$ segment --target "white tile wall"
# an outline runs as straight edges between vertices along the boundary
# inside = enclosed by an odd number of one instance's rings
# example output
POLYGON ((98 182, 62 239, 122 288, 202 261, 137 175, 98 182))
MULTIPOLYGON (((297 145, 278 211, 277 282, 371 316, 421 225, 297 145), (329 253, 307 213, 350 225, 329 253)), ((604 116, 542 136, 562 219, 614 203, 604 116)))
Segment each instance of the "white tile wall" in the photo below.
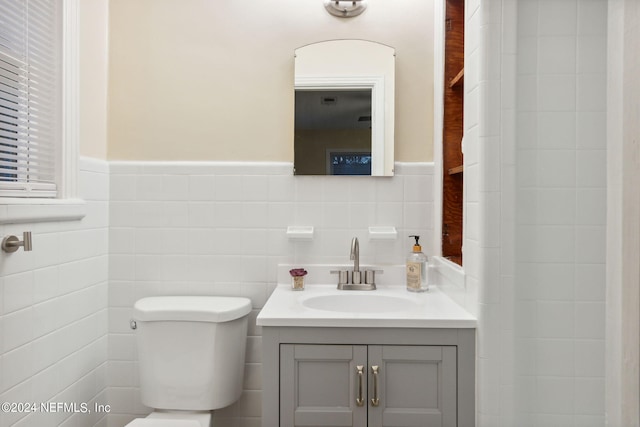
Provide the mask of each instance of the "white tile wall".
POLYGON ((465 70, 481 62, 472 58, 479 54, 485 63, 501 64, 497 73, 480 68, 476 87, 465 82, 466 95, 484 87, 479 97, 467 96, 465 114, 465 147, 476 144, 479 149, 465 150, 465 182, 468 166, 479 164, 479 175, 471 178, 499 185, 467 185, 465 260, 468 293, 473 291, 470 282, 478 286, 478 426, 514 426, 604 425, 604 269, 606 185, 605 120, 606 0, 483 0, 467 3, 467 38, 471 41, 465 70), (466 261, 470 252, 477 257, 469 269, 466 261), (496 112, 500 117, 500 126, 492 125, 496 112), (481 218, 494 218, 488 225, 481 218))
MULTIPOLYGON (((236 295, 249 297, 253 303, 247 346, 244 392, 240 400, 230 407, 215 413, 225 426, 256 426, 260 424, 261 404, 261 331, 255 324, 255 318, 276 284, 277 264, 348 263, 350 240, 356 235, 360 241, 361 262, 369 264, 402 264, 413 243, 407 235, 420 234, 425 242, 433 241, 433 165, 425 163, 397 163, 395 177, 328 177, 292 176, 292 164, 284 163, 111 162, 110 200, 109 327, 109 402, 113 406, 108 425, 120 427, 131 419, 150 412, 139 400, 135 343, 129 327, 132 306, 137 299, 152 295, 236 295), (396 226, 399 238, 394 241, 368 241, 368 226, 396 226), (284 232, 289 225, 314 225, 315 233, 313 241, 288 240, 284 232)), ((429 254, 432 250, 426 242, 425 251, 429 254)))
MULTIPOLYGON (((535 315, 529 319, 522 319, 522 327, 515 330, 516 336, 529 335, 536 352, 535 367, 525 372, 515 372, 515 381, 526 385, 527 391, 515 399, 523 399, 531 393, 537 397, 526 407, 530 412, 539 414, 534 423, 541 425, 556 422, 559 417, 578 426, 587 416, 591 424, 604 424, 604 280, 605 220, 602 210, 606 204, 606 162, 604 130, 605 92, 606 28, 606 1, 592 0, 584 1, 566 0, 552 3, 532 0, 527 2, 530 8, 538 8, 539 24, 528 36, 537 34, 540 40, 549 36, 554 45, 539 44, 535 48, 520 47, 519 56, 538 57, 537 67, 525 67, 522 61, 517 75, 536 75, 539 83, 537 109, 532 110, 532 117, 537 119, 537 149, 535 153, 536 169, 518 166, 525 163, 531 147, 522 147, 524 155, 518 157, 516 172, 522 177, 517 181, 529 183, 536 206, 536 213, 516 218, 516 240, 521 242, 521 256, 516 255, 516 286, 526 286, 531 288, 515 293, 527 299, 516 299, 516 311, 523 304, 535 306, 535 315), (579 351, 587 346, 593 351, 588 355, 579 351), (535 242, 526 236, 535 233, 535 242), (591 280, 584 280, 589 274, 595 274, 591 280), (543 62, 546 58, 555 65, 543 62), (532 266, 536 274, 531 278, 532 266)), ((520 22, 530 20, 531 16, 520 15, 520 22)), ((518 140, 516 150, 522 149, 518 140)))
MULTIPOLYGON (((87 202, 87 216, 80 221, 13 224, 0 226, 0 235, 16 234, 21 235, 23 231, 33 231, 33 250, 29 252, 18 251, 12 254, 0 253, 0 337, 0 402, 19 402, 83 404, 106 403, 107 334, 108 228, 109 170, 106 162, 83 158, 80 162, 79 188, 81 197, 87 202)), ((84 426, 102 425, 106 420, 105 413, 83 414, 64 409, 53 413, 0 412, 0 426, 43 427, 63 425, 84 426)))

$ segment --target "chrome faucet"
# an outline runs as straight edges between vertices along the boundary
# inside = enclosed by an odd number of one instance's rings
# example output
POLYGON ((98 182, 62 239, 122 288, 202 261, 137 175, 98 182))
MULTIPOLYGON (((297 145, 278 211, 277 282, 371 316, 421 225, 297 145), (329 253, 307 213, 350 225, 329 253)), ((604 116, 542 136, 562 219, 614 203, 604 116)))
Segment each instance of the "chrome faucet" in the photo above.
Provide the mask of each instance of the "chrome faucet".
POLYGON ((338 275, 338 282, 337 289, 342 290, 376 290, 375 277, 376 273, 383 274, 383 270, 366 269, 363 276, 360 270, 359 249, 359 242, 357 237, 354 237, 351 243, 350 260, 354 260, 353 269, 350 273, 349 270, 333 270, 329 273, 338 275))
POLYGON ((354 260, 354 264, 352 274, 352 279, 351 284, 361 284, 361 274, 359 268, 359 242, 357 237, 354 237, 351 243, 350 260, 354 260))

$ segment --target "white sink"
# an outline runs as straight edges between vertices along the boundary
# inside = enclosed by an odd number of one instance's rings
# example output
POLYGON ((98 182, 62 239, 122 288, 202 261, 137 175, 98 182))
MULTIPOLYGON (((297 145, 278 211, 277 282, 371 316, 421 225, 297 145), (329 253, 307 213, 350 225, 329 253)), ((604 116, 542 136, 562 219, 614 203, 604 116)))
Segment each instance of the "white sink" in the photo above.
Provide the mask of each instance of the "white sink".
MULTIPOLYGON (((293 327, 397 328, 476 328, 476 318, 450 298, 434 284, 428 292, 418 293, 408 292, 404 284, 406 269, 405 265, 384 265, 384 274, 377 276, 377 289, 372 291, 338 290, 336 285, 337 277, 331 274, 332 270, 349 270, 351 265, 306 265, 307 274, 304 291, 292 290, 289 270, 297 266, 283 264, 278 266, 278 285, 262 308, 256 320, 258 326, 293 327)), ((368 268, 377 269, 374 265, 368 268)))
POLYGON ((346 293, 338 295, 333 294, 327 295, 314 295, 301 301, 302 306, 312 309, 335 312, 370 313, 393 312, 400 312, 412 310, 418 305, 417 301, 409 297, 395 296, 382 294, 368 293, 360 293, 368 291, 342 291, 346 293), (348 293, 348 292, 360 292, 356 294, 348 293))

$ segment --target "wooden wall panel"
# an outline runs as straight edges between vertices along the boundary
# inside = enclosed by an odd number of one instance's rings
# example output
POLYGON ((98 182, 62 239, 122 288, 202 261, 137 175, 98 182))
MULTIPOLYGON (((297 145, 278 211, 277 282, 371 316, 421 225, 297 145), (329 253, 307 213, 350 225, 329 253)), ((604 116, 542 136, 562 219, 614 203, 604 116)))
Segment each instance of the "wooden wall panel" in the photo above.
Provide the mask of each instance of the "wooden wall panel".
POLYGON ((463 174, 462 166, 463 162, 461 144, 463 133, 464 67, 464 0, 447 0, 445 16, 445 72, 443 138, 443 195, 442 254, 453 261, 462 264, 462 248, 463 174))

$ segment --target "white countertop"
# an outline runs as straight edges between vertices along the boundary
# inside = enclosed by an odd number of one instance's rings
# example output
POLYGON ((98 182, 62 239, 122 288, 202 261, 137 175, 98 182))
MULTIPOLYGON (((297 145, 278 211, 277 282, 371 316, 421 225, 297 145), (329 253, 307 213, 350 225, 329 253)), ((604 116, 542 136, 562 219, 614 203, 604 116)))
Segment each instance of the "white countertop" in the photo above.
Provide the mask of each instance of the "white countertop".
POLYGON ((325 285, 317 284, 307 285, 304 291, 293 291, 290 284, 279 284, 257 317, 257 325, 264 326, 326 327, 419 328, 475 328, 478 320, 436 287, 432 286, 428 292, 420 293, 408 292, 404 286, 390 285, 378 285, 378 289, 373 291, 359 291, 337 290, 335 285, 325 285), (358 309, 358 296, 363 296, 362 301, 371 300, 370 296, 375 294, 374 298, 388 296, 401 304, 408 303, 397 311, 388 310, 367 312, 358 309), (338 304, 330 310, 323 310, 306 307, 308 300, 322 295, 334 295, 336 299, 342 296, 350 302, 346 304, 338 304), (338 305, 348 306, 353 302, 353 310, 340 311, 338 305))

